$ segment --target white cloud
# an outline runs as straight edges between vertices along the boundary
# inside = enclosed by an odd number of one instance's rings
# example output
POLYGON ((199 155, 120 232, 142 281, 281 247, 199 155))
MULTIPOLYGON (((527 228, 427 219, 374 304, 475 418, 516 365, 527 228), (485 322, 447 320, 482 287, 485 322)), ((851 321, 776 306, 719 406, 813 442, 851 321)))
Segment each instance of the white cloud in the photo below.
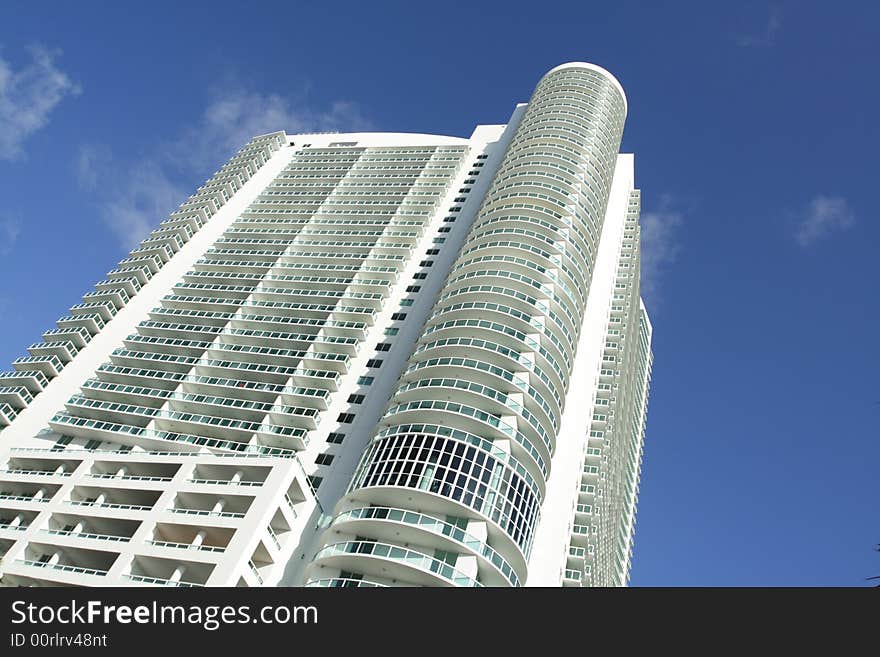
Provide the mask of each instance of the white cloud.
POLYGON ((65 97, 80 94, 81 87, 55 66, 54 59, 58 53, 39 46, 29 48, 30 62, 16 71, 7 61, 0 59, 0 159, 11 160, 23 155, 23 143, 33 134, 48 124, 50 115, 55 108, 65 97))
POLYGON ((187 186, 194 180, 202 182, 254 136, 280 130, 290 133, 333 130, 356 131, 368 129, 370 125, 355 104, 338 100, 325 110, 314 110, 279 94, 264 94, 227 88, 209 104, 196 123, 183 131, 176 141, 161 142, 152 155, 120 167, 107 147, 90 145, 82 147, 74 167, 81 186, 97 195, 102 218, 127 249, 133 247, 193 191, 187 186))
POLYGON ((739 47, 752 48, 765 48, 773 45, 777 33, 781 25, 779 9, 775 6, 772 6, 767 20, 760 31, 750 34, 738 36, 736 40, 739 47))
POLYGON ((806 247, 834 233, 848 229, 856 223, 855 215, 844 198, 819 195, 812 199, 805 217, 798 226, 795 235, 795 239, 800 246, 806 247))
POLYGON ((6 255, 10 253, 21 232, 22 223, 18 218, 7 216, 0 216, 0 255, 6 255))
POLYGON ((640 280, 642 296, 647 300, 657 304, 660 293, 660 283, 666 270, 677 258, 680 248, 679 230, 684 222, 682 213, 672 208, 672 198, 666 194, 661 199, 658 211, 642 212, 640 219, 641 233, 641 263, 640 280))

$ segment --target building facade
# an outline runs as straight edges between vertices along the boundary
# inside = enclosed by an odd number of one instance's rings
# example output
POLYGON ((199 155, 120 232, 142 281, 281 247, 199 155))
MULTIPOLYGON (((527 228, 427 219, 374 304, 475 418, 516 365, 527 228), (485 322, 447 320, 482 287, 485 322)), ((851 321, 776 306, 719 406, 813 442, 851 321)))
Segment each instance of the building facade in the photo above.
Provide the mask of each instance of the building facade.
POLYGON ((651 368, 651 325, 639 294, 639 199, 632 156, 618 153, 627 109, 624 91, 607 70, 576 62, 550 70, 505 125, 480 125, 469 138, 390 133, 270 134, 254 138, 153 232, 0 377, 0 584, 10 586, 70 585, 261 586, 622 586, 628 582, 651 368))

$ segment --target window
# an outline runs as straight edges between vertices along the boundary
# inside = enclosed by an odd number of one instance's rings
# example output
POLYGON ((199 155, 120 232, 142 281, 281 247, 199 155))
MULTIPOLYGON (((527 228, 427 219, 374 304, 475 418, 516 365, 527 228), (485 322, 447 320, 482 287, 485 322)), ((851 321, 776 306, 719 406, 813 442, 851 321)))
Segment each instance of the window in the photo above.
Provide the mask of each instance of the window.
POLYGON ((443 233, 447 233, 451 232, 451 227, 447 226, 443 226, 438 229, 438 232, 443 233))
MULTIPOLYGON (((433 238, 433 243, 438 244, 440 244, 445 243, 446 239, 445 237, 437 237, 433 238)), ((441 232, 445 232, 442 229, 441 230, 441 232)))
POLYGON ((421 288, 419 285, 411 285, 406 287, 406 292, 413 293, 419 292, 421 288))
POLYGON ((456 217, 445 217, 444 220, 444 222, 446 222, 450 223, 455 221, 456 219, 456 217))
POLYGON ((315 462, 318 465, 323 465, 327 466, 331 464, 335 456, 326 453, 322 453, 316 457, 315 462))
POLYGON ((401 313, 400 312, 392 314, 391 319, 395 321, 401 321, 406 319, 407 315, 406 313, 401 313))
POLYGON ((64 447, 69 444, 73 439, 72 437, 68 436, 61 436, 52 447, 52 451, 60 451, 66 448, 64 447))
POLYGON ((462 206, 454 206, 449 209, 450 212, 460 212, 462 208, 460 207, 462 206))
POLYGON ((367 367, 370 368, 379 368, 383 364, 383 360, 381 359, 371 359, 367 361, 367 367))
POLYGON ((463 197, 458 197, 454 199, 454 202, 459 203, 463 203, 467 201, 467 198, 463 197))
POLYGON ((392 345, 390 344, 392 343, 379 343, 375 346, 376 351, 386 352, 390 350, 392 345))
POLYGON ((99 448, 102 443, 103 442, 99 440, 92 439, 87 441, 85 445, 85 450, 93 451, 99 448))
POLYGON ((420 261, 419 266, 422 267, 430 267, 434 264, 432 260, 422 260, 424 261, 420 261))
POLYGON ((419 272, 414 274, 413 278, 416 280, 423 280, 427 278, 428 274, 425 272, 419 272))
POLYGON ((360 404, 365 400, 365 395, 361 394, 353 394, 348 397, 348 403, 355 404, 360 404))
POLYGON ((375 378, 368 376, 362 376, 357 379, 357 385, 367 386, 372 384, 375 378))
POLYGON ((481 154, 477 156, 478 161, 479 160, 484 160, 488 158, 488 155, 486 154, 481 154))
POLYGON ((355 413, 340 413, 337 418, 337 421, 341 423, 352 423, 355 418, 355 413))
POLYGON ((388 328, 383 333, 387 336, 396 336, 399 332, 399 328, 388 328))
POLYGON ((328 435, 327 442, 333 444, 341 444, 345 438, 345 433, 333 432, 328 435))
POLYGON ((426 251, 426 255, 438 255, 440 252, 440 250, 436 248, 431 248, 433 249, 429 249, 426 251))
POLYGON ((467 187, 463 188, 461 188, 459 189, 459 193, 467 193, 472 190, 471 189, 467 187))
POLYGON ((312 475, 307 476, 307 478, 309 485, 313 490, 317 490, 320 486, 323 480, 323 477, 312 475))
MULTIPOLYGON (((476 183, 476 179, 468 179, 466 180, 465 180, 463 184, 469 185, 467 184, 472 184, 476 183)), ((477 175, 475 174, 477 173, 473 174, 471 175, 477 175)))
POLYGON ((403 299, 400 305, 405 307, 408 306, 412 306, 415 300, 411 299, 403 299))

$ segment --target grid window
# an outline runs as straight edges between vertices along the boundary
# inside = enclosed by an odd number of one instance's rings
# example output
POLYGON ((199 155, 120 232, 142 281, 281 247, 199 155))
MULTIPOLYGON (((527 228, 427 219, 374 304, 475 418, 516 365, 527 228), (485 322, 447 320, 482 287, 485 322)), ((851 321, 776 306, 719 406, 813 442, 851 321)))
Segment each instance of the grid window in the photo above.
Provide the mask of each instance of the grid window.
POLYGON ((322 453, 316 457, 315 462, 318 465, 323 465, 328 466, 333 462, 334 456, 330 454, 326 453, 322 453))
POLYGON ((391 343, 379 343, 375 346, 376 351, 385 352, 389 351, 391 348, 391 343))
POLYGON ((387 336, 396 336, 399 332, 399 328, 391 327, 393 328, 389 328, 385 329, 384 334, 387 336))
POLYGON ((440 250, 436 248, 433 248, 426 251, 426 255, 438 255, 440 252, 440 250))
POLYGON ((398 313, 400 312, 392 314, 391 319, 395 321, 401 321, 406 319, 407 315, 406 313, 398 313))
POLYGON ((344 441, 345 437, 345 433, 335 432, 331 432, 327 438, 327 442, 333 444, 340 444, 344 441))
POLYGON ((413 278, 417 280, 422 280, 426 279, 428 274, 425 272, 419 272, 414 274, 413 278))
POLYGON ((337 421, 341 423, 352 423, 355 418, 355 413, 340 413, 337 418, 337 421))
POLYGON ((401 306, 412 306, 415 300, 411 299, 403 299, 401 302, 401 306))
POLYGON ((438 232, 443 233, 447 233, 451 232, 451 227, 447 226, 443 226, 438 229, 438 232))
POLYGON ((422 260, 424 261, 420 261, 419 266, 422 267, 430 267, 434 264, 432 260, 422 260))
POLYGON ((52 447, 52 451, 60 451, 66 448, 64 447, 74 439, 70 436, 61 436, 52 447))
POLYGON ((406 287, 406 292, 413 293, 419 292, 421 288, 419 285, 411 285, 406 287))
POLYGON ((357 383, 358 385, 367 386, 372 384, 375 378, 368 376, 362 376, 358 378, 357 383))
POLYGON ((348 403, 355 404, 360 404, 365 400, 365 395, 361 394, 353 394, 348 397, 348 403))
POLYGON ((323 480, 323 477, 312 475, 307 476, 307 480, 310 486, 313 490, 317 490, 320 486, 323 480))
POLYGON ((383 364, 383 360, 381 359, 369 359, 366 364, 368 368, 379 368, 383 364))

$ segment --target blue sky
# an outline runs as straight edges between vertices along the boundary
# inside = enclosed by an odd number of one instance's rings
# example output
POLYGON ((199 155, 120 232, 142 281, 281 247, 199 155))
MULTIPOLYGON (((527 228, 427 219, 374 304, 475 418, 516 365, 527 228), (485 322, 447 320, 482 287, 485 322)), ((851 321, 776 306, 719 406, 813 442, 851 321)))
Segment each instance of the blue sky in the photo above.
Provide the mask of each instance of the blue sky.
POLYGON ((614 72, 628 92, 629 112, 622 150, 636 153, 637 185, 642 189, 646 300, 655 323, 655 365, 632 576, 633 585, 859 585, 880 571, 878 493, 880 411, 876 216, 880 39, 880 10, 871 3, 748 2, 738 3, 660 2, 422 3, 192 3, 6 2, 0 6, 0 314, 0 362, 8 364, 112 268, 131 246, 191 192, 252 134, 271 130, 368 129, 469 135, 475 123, 502 123, 548 68, 572 59, 595 62, 614 72))

